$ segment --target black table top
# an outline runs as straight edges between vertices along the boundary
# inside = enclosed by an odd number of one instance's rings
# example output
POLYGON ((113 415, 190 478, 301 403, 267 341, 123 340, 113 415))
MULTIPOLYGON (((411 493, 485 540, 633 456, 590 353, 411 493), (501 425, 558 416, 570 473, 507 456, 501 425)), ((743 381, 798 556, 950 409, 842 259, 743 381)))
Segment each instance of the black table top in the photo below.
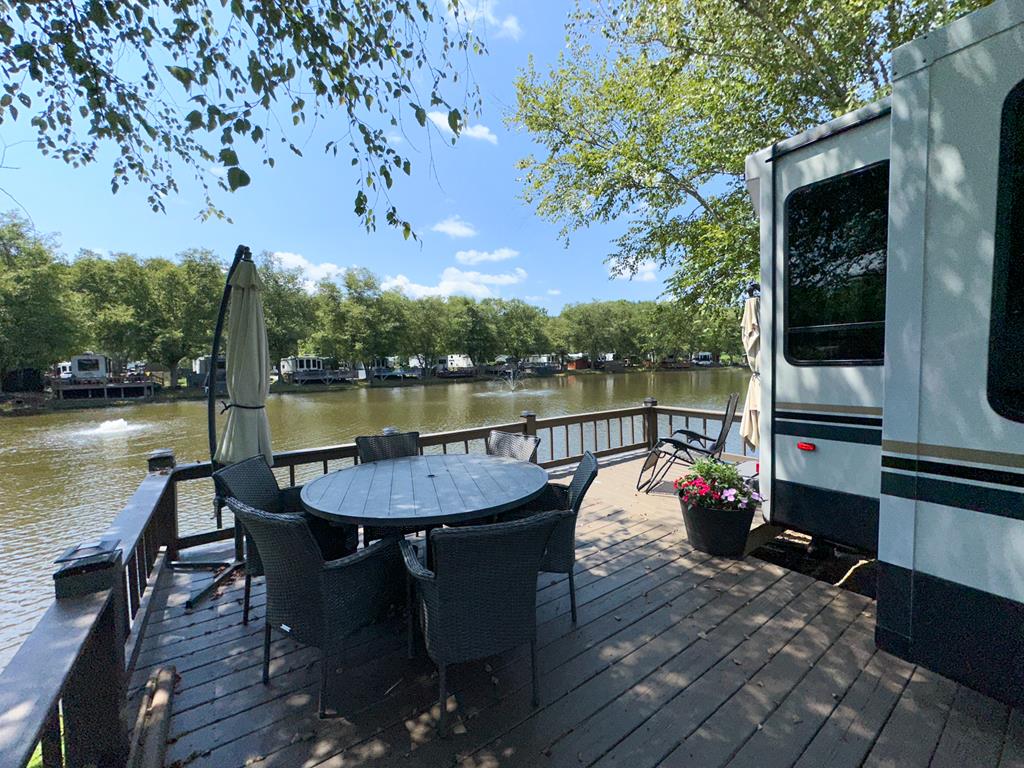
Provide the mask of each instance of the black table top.
POLYGON ((309 512, 329 520, 375 526, 406 526, 443 524, 485 517, 512 509, 540 495, 548 480, 547 472, 536 465, 511 459, 477 454, 449 454, 410 457, 360 464, 330 473, 305 484, 301 492, 302 503, 309 512))

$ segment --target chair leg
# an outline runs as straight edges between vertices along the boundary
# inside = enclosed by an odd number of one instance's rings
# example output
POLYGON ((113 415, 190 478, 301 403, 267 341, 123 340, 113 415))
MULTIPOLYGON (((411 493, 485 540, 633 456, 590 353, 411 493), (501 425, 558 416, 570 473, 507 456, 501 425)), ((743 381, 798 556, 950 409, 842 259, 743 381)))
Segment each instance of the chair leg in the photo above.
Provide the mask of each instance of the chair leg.
POLYGON ((577 611, 576 596, 574 580, 574 568, 570 568, 568 575, 569 590, 570 594, 571 614, 571 619, 574 626, 577 622, 577 611))
POLYGON ((326 694, 330 662, 330 657, 326 651, 322 651, 321 656, 321 678, 319 694, 319 700, 318 717, 322 719, 326 716, 326 709, 325 694, 326 694))
POLYGON ((535 636, 531 641, 530 645, 531 663, 532 691, 532 705, 534 708, 538 707, 540 702, 539 697, 538 669, 537 660, 537 644, 535 636))
POLYGON ((269 621, 265 620, 263 647, 262 681, 265 685, 269 683, 269 667, 270 655, 271 633, 271 626, 269 621))
POLYGON ((416 610, 415 597, 415 589, 411 577, 407 576, 407 604, 406 608, 407 624, 407 659, 414 659, 414 644, 415 622, 414 610, 416 610))
POLYGON ((247 625, 249 620, 252 578, 247 569, 245 577, 243 599, 243 625, 247 625))
POLYGON ((446 664, 438 664, 439 678, 439 705, 440 711, 438 725, 438 733, 440 737, 445 738, 448 736, 447 692, 446 669, 446 664))

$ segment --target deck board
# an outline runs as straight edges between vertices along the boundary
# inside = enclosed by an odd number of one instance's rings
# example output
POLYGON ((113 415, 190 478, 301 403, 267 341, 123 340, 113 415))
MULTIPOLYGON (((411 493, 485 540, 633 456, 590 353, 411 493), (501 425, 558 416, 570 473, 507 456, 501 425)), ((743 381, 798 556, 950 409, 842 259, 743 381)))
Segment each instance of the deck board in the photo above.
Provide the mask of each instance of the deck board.
POLYGON ((452 737, 437 739, 437 675, 421 648, 413 659, 406 658, 404 624, 399 616, 354 636, 333 680, 329 704, 343 716, 325 720, 316 717, 320 654, 283 637, 272 644, 271 685, 260 684, 264 580, 254 580, 250 625, 241 624, 242 580, 228 581, 219 594, 191 613, 183 607, 190 591, 211 578, 210 573, 166 570, 154 592, 152 610, 131 684, 137 689, 157 665, 173 663, 179 672, 166 765, 175 768, 268 768, 376 766, 487 768, 589 766, 635 768, 679 766, 865 766, 985 765, 1024 768, 1024 715, 874 648, 874 604, 869 599, 752 557, 739 561, 704 556, 688 545, 675 499, 666 493, 633 493, 637 461, 604 464, 588 495, 577 530, 579 624, 571 624, 566 576, 545 573, 538 579, 537 604, 541 706, 532 709, 527 648, 450 668, 452 737))

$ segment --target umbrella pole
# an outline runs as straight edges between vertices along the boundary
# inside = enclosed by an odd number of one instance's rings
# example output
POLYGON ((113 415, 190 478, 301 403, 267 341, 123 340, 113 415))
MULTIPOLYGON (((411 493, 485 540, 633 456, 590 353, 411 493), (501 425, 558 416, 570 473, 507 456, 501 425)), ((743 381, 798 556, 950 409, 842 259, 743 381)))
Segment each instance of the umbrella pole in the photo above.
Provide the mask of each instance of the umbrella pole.
MULTIPOLYGON (((207 378, 207 404, 208 436, 211 466, 211 472, 220 468, 215 458, 217 447, 216 418, 215 406, 217 382, 218 360, 225 318, 228 310, 231 292, 231 279, 239 263, 244 260, 248 261, 252 258, 250 249, 244 245, 239 245, 227 272, 211 347, 210 369, 207 378)), ((234 560, 230 562, 192 562, 184 561, 172 563, 172 567, 194 570, 208 569, 220 572, 212 581, 186 601, 186 610, 191 610, 211 594, 238 569, 244 566, 242 535, 236 524, 234 531, 234 560)), ((223 500, 216 491, 213 502, 217 529, 221 528, 223 500)))

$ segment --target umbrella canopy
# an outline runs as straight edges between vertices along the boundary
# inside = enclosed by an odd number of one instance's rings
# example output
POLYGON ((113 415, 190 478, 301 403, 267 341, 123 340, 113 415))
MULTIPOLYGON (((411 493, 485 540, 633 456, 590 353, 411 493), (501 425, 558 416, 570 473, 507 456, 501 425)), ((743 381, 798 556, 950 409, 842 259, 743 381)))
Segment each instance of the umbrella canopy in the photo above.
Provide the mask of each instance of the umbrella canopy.
POLYGON ((760 298, 748 298, 744 307, 741 326, 741 332, 748 365, 752 371, 742 417, 740 432, 742 438, 756 449, 760 441, 759 418, 761 407, 761 393, 759 372, 760 334, 759 316, 760 298))
POLYGON ((255 265, 248 258, 239 260, 228 282, 230 289, 230 310, 227 327, 226 360, 226 383, 230 400, 227 422, 213 459, 222 464, 229 464, 262 454, 269 464, 273 463, 269 425, 265 409, 266 398, 269 390, 269 353, 261 293, 261 284, 255 265))

